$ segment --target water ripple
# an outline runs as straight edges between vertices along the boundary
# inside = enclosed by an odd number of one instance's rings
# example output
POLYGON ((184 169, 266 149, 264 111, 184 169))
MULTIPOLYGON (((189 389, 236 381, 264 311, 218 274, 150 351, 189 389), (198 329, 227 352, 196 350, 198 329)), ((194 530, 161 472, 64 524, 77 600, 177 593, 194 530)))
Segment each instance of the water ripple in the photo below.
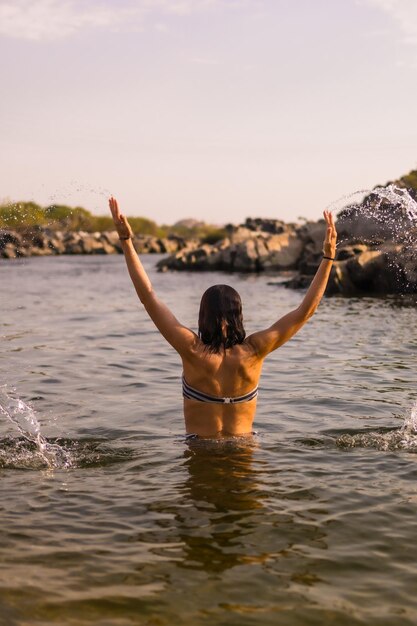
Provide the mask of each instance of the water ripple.
MULTIPOLYGON (((351 626, 414 626, 417 620, 415 581, 417 576, 416 525, 417 514, 415 396, 415 303, 401 299, 327 299, 299 335, 268 358, 264 367, 254 437, 211 441, 186 441, 183 435, 180 361, 141 311, 120 257, 95 259, 59 257, 30 259, 1 266, 7 300, 1 322, 9 338, 0 357, 1 380, 9 386, 0 390, 0 483, 1 520, 0 623, 69 626, 170 625, 179 621, 186 626, 226 625, 351 626)), ((232 276, 226 279, 241 292, 248 334, 268 325, 300 303, 301 294, 268 283, 268 276, 232 276)), ((156 289, 179 319, 195 330, 200 294, 208 285, 226 280, 223 274, 158 275, 153 268, 155 257, 143 259, 156 289)))

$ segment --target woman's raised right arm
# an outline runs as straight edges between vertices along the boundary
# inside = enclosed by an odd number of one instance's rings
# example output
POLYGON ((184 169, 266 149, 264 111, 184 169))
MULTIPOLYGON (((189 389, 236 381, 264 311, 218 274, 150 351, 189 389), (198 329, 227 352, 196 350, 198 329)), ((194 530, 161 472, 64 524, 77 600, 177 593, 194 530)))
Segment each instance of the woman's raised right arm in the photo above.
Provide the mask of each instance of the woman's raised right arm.
POLYGON ((111 196, 109 204, 114 223, 118 233, 129 274, 138 296, 155 325, 167 341, 181 354, 187 351, 194 343, 197 338, 194 332, 181 324, 166 305, 158 299, 153 289, 152 284, 136 252, 132 241, 133 233, 126 217, 120 213, 117 200, 111 196))
POLYGON ((333 260, 336 252, 336 243, 337 235, 332 213, 325 210, 324 215, 327 226, 326 233, 323 245, 323 258, 317 271, 300 305, 294 310, 284 316, 267 329, 255 333, 248 337, 247 341, 252 344, 259 356, 264 357, 269 353, 282 345, 297 333, 313 314, 316 310, 324 294, 330 274, 333 260))

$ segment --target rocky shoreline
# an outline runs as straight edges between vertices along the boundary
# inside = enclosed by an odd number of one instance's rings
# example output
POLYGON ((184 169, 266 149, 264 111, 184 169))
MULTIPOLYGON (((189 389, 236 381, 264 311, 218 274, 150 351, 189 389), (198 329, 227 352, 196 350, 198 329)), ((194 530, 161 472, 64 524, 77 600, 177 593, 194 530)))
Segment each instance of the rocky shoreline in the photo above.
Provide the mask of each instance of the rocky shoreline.
MULTIPOLYGON (((280 282, 292 288, 307 288, 321 261, 325 225, 324 220, 299 224, 286 224, 277 220, 248 219, 243 225, 229 228, 228 237, 213 245, 187 246, 158 263, 158 270, 249 272, 293 273, 290 278, 280 282)), ((417 293, 417 225, 402 212, 400 216, 391 214, 391 220, 380 220, 378 230, 371 228, 371 221, 368 215, 359 218, 346 211, 336 222, 339 235, 338 247, 326 294, 359 295, 378 294, 417 293), (377 233, 378 237, 369 238, 369 232, 377 233), (399 222, 403 227, 398 230, 399 222)))
MULTIPOLYGON (((116 231, 96 232, 54 230, 41 227, 36 227, 22 231, 4 229, 0 230, 0 257, 7 259, 34 256, 49 256, 66 254, 70 255, 81 254, 114 254, 122 252, 120 242, 116 231)), ((137 251, 141 253, 173 254, 188 246, 198 245, 199 241, 189 240, 173 235, 165 238, 160 238, 144 235, 134 237, 134 244, 137 251)))
MULTIPOLYGON (((174 235, 164 238, 135 235, 134 244, 139 254, 149 253, 168 254, 157 265, 159 271, 209 271, 278 273, 286 285, 293 288, 304 288, 308 286, 321 260, 325 224, 323 220, 294 224, 272 219, 248 218, 243 225, 226 227, 227 236, 213 244, 203 243, 197 239, 186 239, 174 235)), ((327 294, 358 295, 408 293, 417 293, 417 223, 402 208, 385 205, 377 214, 361 213, 356 207, 340 212, 336 223, 338 232, 338 248, 327 290, 327 294)), ((32 256, 46 256, 66 254, 115 254, 123 252, 116 231, 96 232, 66 231, 35 227, 24 231, 0 230, 0 257, 7 259, 32 256)))

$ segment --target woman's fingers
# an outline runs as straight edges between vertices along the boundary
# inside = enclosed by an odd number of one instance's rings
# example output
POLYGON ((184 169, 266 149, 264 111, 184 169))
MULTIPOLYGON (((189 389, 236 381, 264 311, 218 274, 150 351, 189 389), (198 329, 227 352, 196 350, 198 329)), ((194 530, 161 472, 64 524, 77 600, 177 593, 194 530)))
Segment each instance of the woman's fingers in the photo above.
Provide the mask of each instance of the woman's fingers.
POLYGON ((332 225, 332 213, 326 210, 322 212, 325 219, 326 223, 328 227, 332 225))
POLYGON ((323 214, 327 225, 326 234, 326 240, 328 240, 330 239, 332 230, 331 219, 328 211, 323 211, 323 214))
POLYGON ((112 215, 114 221, 119 220, 120 222, 120 216, 118 204, 116 199, 112 196, 109 199, 109 205, 112 215))
POLYGON ((326 238, 327 237, 332 238, 336 238, 337 234, 333 215, 331 211, 324 210, 323 213, 327 226, 326 238))
POLYGON ((337 235, 333 215, 331 211, 325 210, 324 209, 323 214, 326 224, 326 231, 323 246, 323 251, 325 255, 334 257, 335 253, 336 241, 337 235))
POLYGON ((336 240, 337 235, 336 226, 334 220, 333 214, 331 212, 330 216, 332 229, 332 237, 336 240))

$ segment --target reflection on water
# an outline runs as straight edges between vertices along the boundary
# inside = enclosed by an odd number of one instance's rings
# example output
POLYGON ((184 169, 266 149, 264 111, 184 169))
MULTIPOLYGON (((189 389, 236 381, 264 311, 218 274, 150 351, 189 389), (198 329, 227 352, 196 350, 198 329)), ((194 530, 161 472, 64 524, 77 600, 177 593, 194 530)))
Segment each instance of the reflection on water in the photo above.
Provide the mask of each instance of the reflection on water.
POLYGON ((232 441, 219 442, 199 441, 188 441, 188 449, 184 452, 185 466, 188 472, 188 477, 181 490, 183 498, 188 502, 188 506, 178 512, 176 519, 186 550, 182 567, 202 569, 211 572, 220 572, 241 563, 250 563, 252 558, 248 551, 245 539, 257 522, 257 515, 262 508, 262 496, 253 465, 253 443, 245 442, 239 443, 232 441))

